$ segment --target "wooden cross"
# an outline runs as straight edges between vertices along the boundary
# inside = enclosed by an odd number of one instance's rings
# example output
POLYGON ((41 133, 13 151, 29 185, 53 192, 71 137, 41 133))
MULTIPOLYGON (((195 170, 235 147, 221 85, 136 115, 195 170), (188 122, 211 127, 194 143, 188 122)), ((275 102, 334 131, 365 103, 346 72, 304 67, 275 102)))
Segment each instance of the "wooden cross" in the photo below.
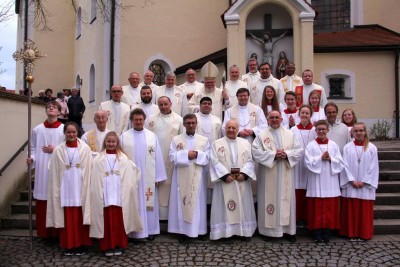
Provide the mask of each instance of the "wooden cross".
POLYGON ((256 36, 262 38, 265 32, 266 32, 270 33, 272 37, 276 37, 281 35, 282 34, 286 31, 287 32, 285 36, 292 36, 293 34, 293 29, 272 29, 272 14, 264 14, 264 29, 247 29, 246 32, 246 36, 250 36, 249 32, 251 32, 256 36))
POLYGON ((150 186, 147 191, 145 193, 146 197, 146 201, 148 201, 151 196, 153 196, 153 192, 151 191, 150 186))

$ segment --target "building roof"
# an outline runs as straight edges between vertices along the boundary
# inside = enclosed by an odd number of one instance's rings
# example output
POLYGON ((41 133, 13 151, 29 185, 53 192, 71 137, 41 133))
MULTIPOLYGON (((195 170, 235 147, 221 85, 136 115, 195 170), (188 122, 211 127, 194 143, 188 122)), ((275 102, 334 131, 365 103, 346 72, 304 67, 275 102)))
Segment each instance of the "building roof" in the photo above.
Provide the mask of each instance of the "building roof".
POLYGON ((227 48, 223 49, 218 51, 201 58, 186 64, 177 68, 174 73, 177 75, 179 75, 184 73, 188 70, 187 69, 191 68, 195 70, 201 69, 206 62, 210 61, 214 63, 214 64, 218 64, 223 63, 226 65, 227 52, 227 48))
POLYGON ((351 29, 341 31, 331 32, 314 33, 314 52, 344 52, 367 51, 387 51, 396 49, 400 49, 400 34, 379 25, 369 25, 355 26, 351 29))

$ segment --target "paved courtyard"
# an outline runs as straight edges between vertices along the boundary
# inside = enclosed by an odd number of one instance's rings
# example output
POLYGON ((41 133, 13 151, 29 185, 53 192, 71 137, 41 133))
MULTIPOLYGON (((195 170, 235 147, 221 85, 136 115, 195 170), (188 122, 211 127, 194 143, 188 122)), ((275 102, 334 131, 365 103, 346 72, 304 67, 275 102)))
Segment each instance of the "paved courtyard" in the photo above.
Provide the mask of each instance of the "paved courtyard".
POLYGON ((128 249, 122 255, 108 258, 98 251, 97 246, 89 248, 88 253, 82 256, 64 256, 57 244, 48 244, 35 237, 32 252, 29 247, 29 238, 25 236, 14 236, 0 235, 0 266, 118 266, 400 266, 400 236, 377 236, 372 240, 367 242, 353 243, 341 238, 335 238, 328 244, 316 244, 307 236, 300 236, 297 243, 289 243, 285 241, 265 242, 258 236, 253 237, 250 243, 237 239, 232 239, 225 241, 192 241, 181 245, 173 235, 159 235, 153 242, 145 241, 129 243, 128 249))

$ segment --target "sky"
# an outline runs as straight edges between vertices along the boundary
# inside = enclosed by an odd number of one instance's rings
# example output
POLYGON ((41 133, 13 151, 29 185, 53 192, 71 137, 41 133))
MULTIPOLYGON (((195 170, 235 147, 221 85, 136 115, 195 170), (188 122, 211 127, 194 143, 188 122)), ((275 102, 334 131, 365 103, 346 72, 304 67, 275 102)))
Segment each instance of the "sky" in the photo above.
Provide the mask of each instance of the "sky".
MULTIPOLYGON (((2 62, 0 69, 6 70, 4 73, 0 74, 0 85, 5 87, 8 89, 15 89, 15 81, 16 63, 12 56, 12 54, 16 51, 17 29, 17 23, 18 17, 15 13, 12 19, 5 22, 0 23, 0 47, 2 47, 0 51, 0 62, 2 62)), ((12 9, 14 12, 14 7, 12 9)))

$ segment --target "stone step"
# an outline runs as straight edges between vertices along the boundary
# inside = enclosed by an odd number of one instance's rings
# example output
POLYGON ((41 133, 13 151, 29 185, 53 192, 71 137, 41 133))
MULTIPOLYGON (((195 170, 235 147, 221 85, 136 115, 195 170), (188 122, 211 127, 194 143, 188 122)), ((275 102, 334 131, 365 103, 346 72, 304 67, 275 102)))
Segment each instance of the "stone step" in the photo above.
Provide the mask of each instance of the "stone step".
POLYGON ((400 202, 400 193, 377 193, 376 196, 375 205, 398 205, 400 202))
POLYGON ((374 205, 374 218, 377 219, 400 219, 400 205, 374 205))
POLYGON ((394 151, 378 151, 378 159, 381 160, 400 160, 400 151, 396 150, 392 150, 394 151))
MULTIPOLYGON (((27 214, 11 214, 1 220, 1 225, 2 229, 29 229, 29 215, 27 214)), ((36 229, 36 217, 34 213, 32 216, 32 225, 33 229, 36 229)))
POLYGON ((379 177, 380 181, 400 181, 400 171, 396 170, 380 170, 380 172, 379 177))
POLYGON ((379 181, 379 183, 378 188, 376 192, 379 193, 393 193, 400 192, 400 181, 379 181))
POLYGON ((400 161, 398 160, 381 160, 380 159, 379 164, 380 171, 385 170, 395 170, 400 171, 400 161))
MULTIPOLYGON (((26 190, 22 190, 20 193, 20 200, 23 201, 28 201, 28 199, 29 193, 27 189, 26 190)), ((33 195, 32 193, 32 197, 33 199, 33 195)))
POLYGON ((375 219, 374 222, 374 234, 378 235, 389 234, 400 234, 400 219, 375 219))
MULTIPOLYGON (((29 212, 29 201, 19 201, 11 205, 11 210, 13 214, 19 213, 23 213, 28 214, 29 212)), ((32 201, 32 212, 35 213, 36 209, 36 202, 34 201, 32 201)))
POLYGON ((381 160, 400 160, 400 151, 396 150, 392 151, 378 151, 378 159, 381 160))

